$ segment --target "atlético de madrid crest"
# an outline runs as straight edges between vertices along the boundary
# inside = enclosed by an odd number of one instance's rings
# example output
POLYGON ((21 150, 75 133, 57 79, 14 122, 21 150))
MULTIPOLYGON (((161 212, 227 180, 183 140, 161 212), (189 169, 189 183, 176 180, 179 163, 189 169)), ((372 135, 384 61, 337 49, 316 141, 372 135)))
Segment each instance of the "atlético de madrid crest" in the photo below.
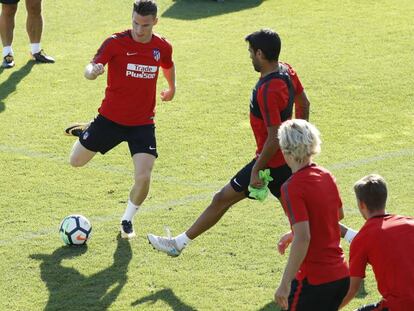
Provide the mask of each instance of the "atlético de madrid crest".
POLYGON ((158 49, 153 49, 153 56, 156 61, 159 61, 160 57, 160 50, 158 49))

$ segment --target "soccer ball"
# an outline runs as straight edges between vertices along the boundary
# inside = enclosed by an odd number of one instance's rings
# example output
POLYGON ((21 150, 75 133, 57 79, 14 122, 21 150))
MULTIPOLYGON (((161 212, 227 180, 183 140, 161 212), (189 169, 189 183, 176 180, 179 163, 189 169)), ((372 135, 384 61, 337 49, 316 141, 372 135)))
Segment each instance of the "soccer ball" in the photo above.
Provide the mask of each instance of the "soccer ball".
POLYGON ((90 223, 88 219, 81 215, 69 215, 63 219, 59 227, 59 231, 61 238, 66 245, 81 245, 85 243, 90 237, 92 228, 90 223))

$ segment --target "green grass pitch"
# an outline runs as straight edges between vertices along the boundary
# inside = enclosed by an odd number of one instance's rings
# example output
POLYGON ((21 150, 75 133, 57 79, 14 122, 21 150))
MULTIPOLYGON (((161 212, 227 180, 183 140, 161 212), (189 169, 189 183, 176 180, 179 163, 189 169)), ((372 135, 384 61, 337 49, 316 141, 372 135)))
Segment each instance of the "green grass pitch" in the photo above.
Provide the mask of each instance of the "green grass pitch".
MULTIPOLYGON (((16 22, 14 45, 16 68, 0 72, 0 310, 278 310, 272 300, 287 258, 276 253, 276 241, 290 227, 278 201, 269 198, 264 204, 247 200, 233 207, 214 228, 199 238, 175 260, 152 250, 145 239, 148 232, 162 234, 164 225, 170 226, 174 234, 184 231, 205 208, 213 194, 254 155, 255 146, 248 120, 249 95, 259 75, 253 71, 244 36, 260 28, 269 27, 279 32, 282 39, 281 59, 295 67, 311 101, 310 119, 322 132, 322 153, 315 161, 331 170, 336 177, 345 207, 345 224, 358 229, 363 223, 355 204, 351 186, 357 179, 371 172, 383 174, 389 185, 389 212, 411 215, 414 204, 414 117, 413 100, 414 2, 409 0, 327 1, 226 0, 221 3, 208 0, 159 0, 160 20, 155 30, 173 42, 177 77, 177 92, 174 101, 158 104, 156 121, 159 157, 156 162, 150 194, 135 222, 138 237, 130 242, 117 240, 118 225, 132 181, 132 165, 126 145, 121 145, 105 156, 98 156, 85 168, 75 169, 68 164, 68 156, 74 140, 63 135, 64 127, 74 121, 87 121, 93 118, 103 97, 106 77, 91 82, 83 78, 83 70, 107 35, 130 28, 131 0, 99 0, 51 1, 45 0, 43 6, 45 25, 42 44, 47 53, 57 58, 54 65, 35 65, 29 61, 24 2, 20 2, 16 22), (86 248, 65 248, 56 229, 63 218, 72 213, 84 214, 93 224, 93 235, 86 248)), ((379 299, 372 271, 368 271, 365 286, 367 293, 352 301, 346 311, 379 299)), ((159 91, 166 85, 160 76, 159 91)), ((348 245, 343 242, 344 251, 348 254, 348 245)))

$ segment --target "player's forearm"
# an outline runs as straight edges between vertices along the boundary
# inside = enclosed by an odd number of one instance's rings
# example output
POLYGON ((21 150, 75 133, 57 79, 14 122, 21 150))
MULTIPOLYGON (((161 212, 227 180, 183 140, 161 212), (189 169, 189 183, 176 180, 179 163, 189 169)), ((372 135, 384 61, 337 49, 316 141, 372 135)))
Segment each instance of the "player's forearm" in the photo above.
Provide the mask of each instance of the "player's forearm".
POLYGON ((304 237, 300 237, 294 236, 289 256, 288 262, 286 266, 282 280, 282 282, 290 283, 295 277, 302 263, 306 256, 310 242, 310 239, 304 237))
POLYGON ((266 167, 268 162, 270 161, 276 152, 279 148, 279 145, 276 138, 274 136, 272 140, 270 136, 269 135, 264 145, 261 153, 256 162, 254 166, 254 170, 258 171, 266 167))
POLYGON ((161 69, 163 70, 163 74, 169 86, 169 89, 175 91, 176 87, 176 78, 175 69, 175 65, 173 65, 173 66, 167 69, 161 69))
POLYGON ((352 229, 347 227, 344 225, 340 223, 339 224, 341 237, 343 238, 350 243, 351 243, 353 239, 356 235, 358 232, 352 229))
POLYGON ((304 90, 303 92, 295 97, 295 102, 296 106, 295 113, 295 118, 298 119, 303 119, 309 121, 309 115, 310 103, 304 90))

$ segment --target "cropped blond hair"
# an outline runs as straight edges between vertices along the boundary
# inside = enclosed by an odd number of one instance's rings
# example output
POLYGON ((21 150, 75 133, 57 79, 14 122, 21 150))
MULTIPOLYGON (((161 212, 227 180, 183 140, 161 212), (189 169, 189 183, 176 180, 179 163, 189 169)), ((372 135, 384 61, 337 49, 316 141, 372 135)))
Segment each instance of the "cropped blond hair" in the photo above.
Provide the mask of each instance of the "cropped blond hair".
POLYGON ((285 121, 279 128, 278 133, 279 144, 281 149, 284 154, 293 156, 294 160, 299 163, 303 163, 306 159, 319 153, 321 148, 320 149, 321 142, 319 130, 313 125, 305 120, 299 119, 285 121))

